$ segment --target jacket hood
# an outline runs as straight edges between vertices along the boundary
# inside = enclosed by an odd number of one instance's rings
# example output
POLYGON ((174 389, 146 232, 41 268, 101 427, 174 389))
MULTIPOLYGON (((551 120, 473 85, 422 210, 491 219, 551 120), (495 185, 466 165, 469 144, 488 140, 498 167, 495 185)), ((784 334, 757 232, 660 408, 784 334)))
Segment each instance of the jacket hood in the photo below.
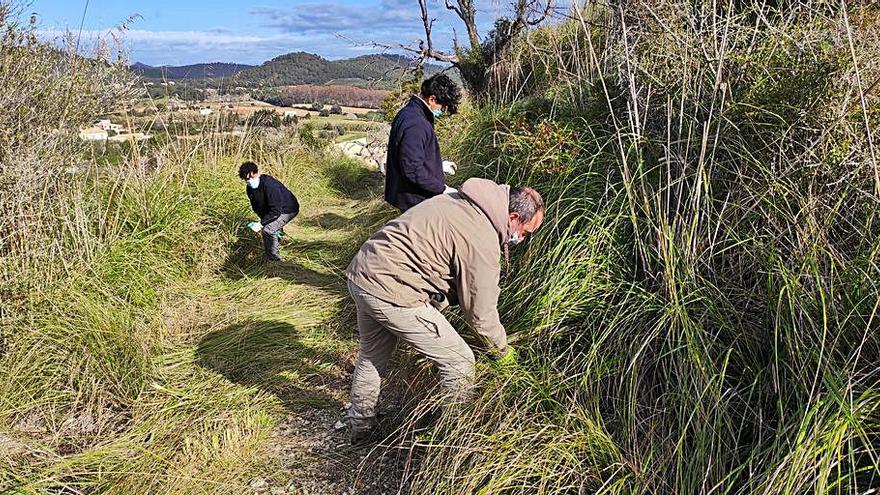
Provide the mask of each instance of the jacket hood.
POLYGON ((500 185, 488 179, 470 178, 459 189, 460 193, 480 208, 490 221, 497 232, 499 237, 499 244, 506 248, 509 237, 509 201, 510 185, 500 185))

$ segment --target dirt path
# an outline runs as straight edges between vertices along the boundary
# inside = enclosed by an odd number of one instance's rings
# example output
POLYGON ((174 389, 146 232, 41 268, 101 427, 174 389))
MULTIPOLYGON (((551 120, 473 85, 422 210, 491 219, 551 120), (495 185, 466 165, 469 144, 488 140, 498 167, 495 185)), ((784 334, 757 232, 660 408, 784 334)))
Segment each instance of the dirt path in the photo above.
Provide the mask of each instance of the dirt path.
MULTIPOLYGON (((356 351, 356 343, 352 309, 347 298, 343 271, 354 250, 360 243, 387 215, 375 195, 364 193, 362 198, 357 197, 331 202, 321 209, 305 213, 286 228, 287 237, 282 243, 283 263, 267 265, 259 261, 259 246, 254 239, 243 237, 234 249, 225 267, 225 291, 256 294, 271 293, 276 298, 259 319, 244 318, 233 331, 203 339, 206 367, 220 373, 238 385, 257 389, 259 394, 271 394, 270 400, 278 406, 269 410, 276 423, 264 443, 265 466, 248 479, 241 480, 245 493, 274 494, 286 493, 339 495, 408 493, 401 486, 403 457, 376 444, 358 448, 348 445, 346 430, 341 422, 348 401, 351 369, 356 351)), ((385 406, 394 408, 393 400, 385 399, 385 406)))

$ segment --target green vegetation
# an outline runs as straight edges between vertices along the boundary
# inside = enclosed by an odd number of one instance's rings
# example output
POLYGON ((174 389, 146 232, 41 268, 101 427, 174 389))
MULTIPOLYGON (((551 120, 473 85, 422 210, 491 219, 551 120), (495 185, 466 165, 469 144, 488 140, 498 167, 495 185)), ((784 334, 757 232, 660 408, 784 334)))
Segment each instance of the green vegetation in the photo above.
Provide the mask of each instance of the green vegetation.
POLYGON ((215 62, 213 63, 205 63, 182 66, 174 66, 154 67, 143 64, 135 64, 130 68, 133 73, 140 75, 147 79, 160 80, 211 79, 219 79, 231 77, 244 70, 253 68, 253 66, 241 64, 215 62))
POLYGON ((545 225, 506 271, 501 311, 521 355, 520 368, 506 374, 486 369, 481 378, 479 399, 450 414, 419 444, 428 446, 413 485, 425 493, 487 494, 664 493, 858 494, 880 486, 880 287, 879 165, 874 150, 880 96, 866 89, 880 76, 874 60, 880 51, 876 8, 821 2, 779 2, 778 10, 763 2, 738 2, 736 8, 701 2, 659 0, 590 7, 584 19, 538 30, 512 47, 488 84, 486 102, 449 123, 445 134, 459 164, 479 164, 469 173, 536 187, 550 204, 545 225))
POLYGON ((27 42, 32 27, 16 25, 13 18, 0 17, 0 27, 10 35, 3 40, 3 84, 19 84, 14 88, 4 87, 2 115, 7 128, 39 139, 2 142, 0 205, 5 206, 0 237, 0 478, 1 493, 244 493, 255 476, 285 486, 281 468, 267 452, 274 425, 284 418, 319 409, 337 411, 346 399, 342 382, 354 343, 344 307, 341 271, 357 245, 384 216, 378 202, 351 200, 352 183, 364 194, 375 185, 357 165, 328 153, 306 151, 300 144, 200 132, 187 139, 125 149, 111 162, 95 163, 88 144, 75 139, 78 128, 105 111, 104 101, 125 102, 126 87, 107 83, 126 74, 99 62, 79 77, 59 80, 58 66, 67 56, 27 42), (260 263, 260 238, 242 227, 252 216, 235 170, 244 158, 255 160, 290 186, 304 206, 281 250, 288 261, 274 268, 260 263), (28 81, 54 81, 51 85, 24 84, 28 81), (44 110, 55 119, 36 119, 44 110), (64 108, 64 94, 76 95, 64 108), (60 96, 48 90, 63 86, 60 96), (324 227, 327 216, 338 220, 324 227))
MULTIPOLYGON (((233 85, 257 88, 309 84, 333 84, 382 89, 394 88, 398 80, 412 64, 412 60, 402 56, 392 55, 368 55, 347 59, 330 61, 313 54, 302 52, 294 52, 277 57, 257 67, 239 72, 233 78, 233 85)), ((440 67, 428 64, 426 72, 433 73, 439 71, 440 67)))
MULTIPOLYGON (((392 419, 392 455, 407 460, 402 492, 452 494, 865 494, 880 485, 880 265, 880 172, 875 147, 880 101, 877 93, 880 13, 873 6, 820 2, 740 2, 724 9, 709 1, 648 0, 591 7, 563 24, 537 29, 511 41, 485 81, 481 102, 440 123, 444 152, 462 166, 457 182, 473 174, 537 188, 549 204, 544 227, 513 255, 504 272, 501 313, 521 360, 506 368, 481 364, 476 400, 444 412, 429 428, 392 419)), ((77 128, 133 95, 130 74, 110 63, 86 63, 42 46, 3 9, 0 153, 0 373, 0 491, 30 493, 246 493, 251 478, 281 476, 268 455, 274 425, 284 418, 337 407, 345 400, 346 368, 354 348, 341 272, 356 247, 390 213, 379 205, 378 185, 363 167, 327 152, 327 143, 340 131, 325 119, 311 119, 288 134, 254 133, 235 138, 210 131, 119 151, 114 159, 96 163, 88 147, 75 138, 77 128), (290 185, 305 208, 283 250, 290 262, 272 269, 258 263, 259 241, 241 226, 250 216, 234 166, 252 158, 290 185)), ((425 362, 403 353, 393 379, 406 399, 431 407, 425 393, 433 384, 425 362)), ((408 420, 423 407, 403 410, 408 420)))
MULTIPOLYGON (((250 216, 231 159, 213 161, 206 150, 149 174, 131 167, 86 174, 69 182, 53 206, 61 213, 41 225, 61 247, 51 266, 15 272, 32 281, 26 300, 5 300, 4 329, 10 329, 0 367, 0 433, 5 450, 0 456, 0 489, 36 493, 70 489, 122 493, 221 493, 242 492, 251 477, 271 475, 276 469, 263 453, 272 425, 285 416, 316 407, 338 409, 345 397, 320 385, 342 374, 354 342, 337 336, 332 317, 342 301, 339 271, 350 252, 350 230, 327 231, 296 226, 295 246, 283 250, 289 261, 279 270, 267 272, 259 261, 260 241, 241 227, 250 216), (64 270, 63 278, 51 280, 52 268, 64 270)), ((273 158, 249 152, 290 185, 315 212, 354 216, 361 210, 342 209, 323 160, 304 153, 273 158)), ((22 261, 14 254, 7 263, 22 261)))

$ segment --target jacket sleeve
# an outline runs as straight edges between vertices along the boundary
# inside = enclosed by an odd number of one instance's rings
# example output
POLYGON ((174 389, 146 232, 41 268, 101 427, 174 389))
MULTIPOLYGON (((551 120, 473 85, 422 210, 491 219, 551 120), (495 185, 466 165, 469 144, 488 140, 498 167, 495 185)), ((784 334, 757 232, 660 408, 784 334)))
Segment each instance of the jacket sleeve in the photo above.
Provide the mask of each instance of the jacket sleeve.
POLYGON ((246 194, 249 200, 251 207, 252 211, 261 219, 266 212, 261 210, 256 199, 255 194, 256 194, 252 189, 248 188, 246 194))
POLYGON ((410 181, 426 191, 435 194, 442 194, 446 186, 442 179, 443 175, 431 174, 431 168, 434 164, 428 163, 426 149, 430 141, 430 129, 422 126, 411 125, 404 129, 398 148, 399 161, 402 174, 410 181))
POLYGON ((459 275, 459 285, 458 298, 466 320, 470 323, 476 332, 487 341, 491 350, 498 354, 503 354, 507 348, 507 338, 506 331, 500 321, 497 305, 500 292, 499 284, 500 276, 500 269, 499 256, 493 259, 490 254, 483 252, 476 252, 465 260, 457 259, 457 268, 459 275))

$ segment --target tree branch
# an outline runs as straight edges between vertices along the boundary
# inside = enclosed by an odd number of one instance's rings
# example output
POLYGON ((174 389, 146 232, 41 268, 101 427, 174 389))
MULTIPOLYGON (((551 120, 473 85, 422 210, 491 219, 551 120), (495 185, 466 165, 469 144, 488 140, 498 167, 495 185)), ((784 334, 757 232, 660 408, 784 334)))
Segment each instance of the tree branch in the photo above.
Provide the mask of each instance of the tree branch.
POLYGON ((433 46, 431 36, 431 32, 433 24, 435 19, 431 19, 429 20, 428 16, 426 0, 421 0, 419 1, 421 12, 421 16, 425 32, 426 38, 427 48, 427 52, 432 52, 433 46))
MULTIPOLYGON (((404 44, 389 44, 372 41, 368 42, 358 42, 348 37, 341 34, 336 34, 338 38, 349 42, 354 46, 378 48, 384 50, 402 50, 414 54, 419 58, 430 58, 439 61, 450 63, 456 65, 460 61, 456 55, 448 54, 435 50, 427 51, 423 41, 419 41, 419 48, 404 44)), ((422 63, 421 59, 418 63, 422 63)))
MULTIPOLYGON (((480 37, 477 29, 476 20, 476 10, 474 4, 474 0, 456 0, 456 4, 453 4, 451 0, 445 0, 445 5, 447 9, 455 12, 457 16, 461 19, 467 29, 469 41, 472 49, 480 47, 480 37)), ((419 0, 420 5, 425 5, 426 0, 419 0)))
POLYGON ((544 10, 539 18, 527 22, 531 26, 535 26, 539 24, 545 20, 549 16, 553 9, 553 0, 548 0, 544 10))
POLYGON ((540 15, 535 19, 529 19, 530 12, 538 12, 539 0, 517 0, 515 7, 515 14, 513 22, 510 25, 508 31, 503 39, 503 42, 496 46, 496 51, 500 51, 507 43, 518 35, 521 31, 529 26, 536 26, 541 23, 549 16, 553 9, 553 0, 548 0, 540 15))
POLYGON ((463 15, 460 9, 454 5, 450 4, 450 0, 445 0, 445 4, 447 9, 454 11, 458 16, 459 18, 463 18, 463 15))
MULTIPOLYGON (((418 53, 421 59, 419 63, 423 63, 425 58, 431 58, 436 60, 455 64, 457 65, 459 61, 457 55, 452 55, 437 51, 433 46, 433 41, 431 36, 433 24, 436 19, 429 18, 427 4, 427 0, 419 0, 420 12, 425 34, 425 39, 420 41, 418 50, 400 45, 397 47, 413 52, 418 53)), ((447 8, 449 5, 449 0, 447 0, 447 8)), ((459 0, 463 2, 468 0, 459 0)))

